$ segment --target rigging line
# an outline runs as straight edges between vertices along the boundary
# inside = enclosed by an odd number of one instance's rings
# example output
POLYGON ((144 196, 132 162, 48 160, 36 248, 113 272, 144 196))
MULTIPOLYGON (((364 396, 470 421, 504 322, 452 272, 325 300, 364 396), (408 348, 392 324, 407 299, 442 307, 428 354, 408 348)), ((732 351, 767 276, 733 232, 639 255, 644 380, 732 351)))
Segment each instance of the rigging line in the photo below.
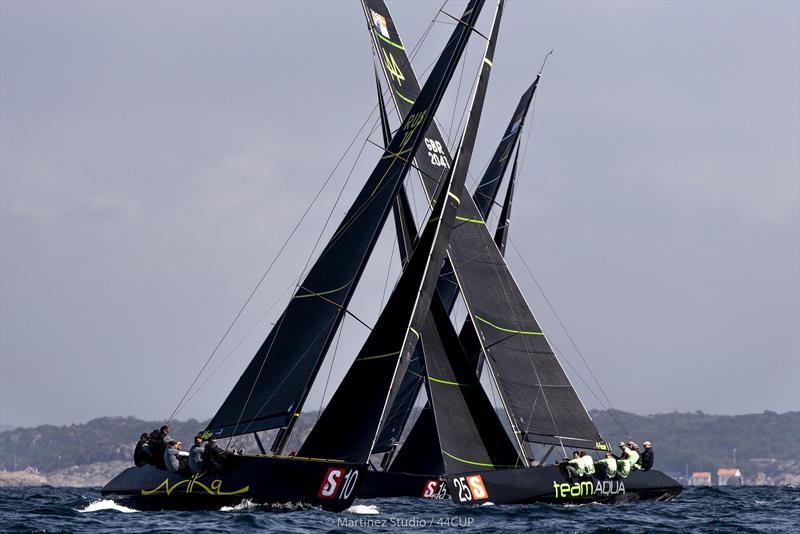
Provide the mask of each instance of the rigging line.
MULTIPOLYGON (((556 434, 560 434, 546 395, 538 371, 531 355, 532 351, 529 345, 528 336, 522 336, 522 342, 537 383, 556 434)), ((519 316, 519 308, 511 301, 506 288, 506 281, 501 275, 497 264, 492 264, 500 284, 504 297, 511 308, 514 316, 519 316)), ((530 430, 531 419, 530 414, 526 423, 525 434, 530 430)), ((493 240, 487 245, 485 242, 486 235, 482 236, 484 240, 484 246, 488 248, 496 245, 493 240)), ((565 456, 566 452, 562 442, 561 446, 565 456)), ((513 278, 511 282, 513 285, 513 278)))
MULTIPOLYGON (((450 135, 454 135, 453 141, 447 141, 451 144, 461 137, 455 136, 456 133, 460 131, 465 120, 469 115, 471 99, 468 97, 465 102, 464 107, 457 128, 455 132, 450 131, 450 135)), ((477 89, 477 85, 483 66, 483 62, 478 64, 475 74, 472 79, 472 86, 476 88, 468 94, 472 95, 473 91, 477 89)), ((457 103, 455 103, 453 108, 457 107, 457 103)))
MULTIPOLYGON (((284 384, 292 375, 297 366, 304 360, 310 349, 324 332, 334 323, 336 317, 332 317, 324 328, 319 331, 309 344, 307 349, 297 358, 295 362, 278 384, 269 396, 259 408, 256 413, 258 416, 264 408, 272 399, 284 384)), ((250 420, 240 434, 245 435, 252 425, 253 420, 250 420)), ((239 418, 234 428, 234 433, 238 429, 244 409, 240 413, 239 418)), ((263 369, 265 358, 259 371, 259 375, 263 369)), ((229 445, 235 434, 232 434, 228 442, 229 445)), ((281 328, 282 320, 278 323, 277 328, 281 328)), ((270 345, 268 352, 272 350, 272 345, 275 343, 273 338, 273 344, 270 345)), ((249 396, 245 403, 245 407, 249 402, 249 396)), ((252 388, 250 393, 252 394, 252 388)))
MULTIPOLYGON (((348 174, 343 185, 339 192, 332 208, 319 235, 310 255, 298 279, 298 288, 305 275, 305 272, 322 237, 343 193, 344 190, 349 182, 356 165, 366 145, 366 139, 362 144, 355 161, 348 174)), ((264 367, 274 345, 275 341, 278 337, 277 332, 279 332, 283 324, 283 316, 275 328, 277 329, 276 334, 273 338, 262 361, 257 374, 252 384, 248 395, 243 404, 234 427, 233 434, 237 431, 243 415, 248 405, 257 384, 263 371, 264 367)), ((373 109, 373 113, 378 106, 376 105, 373 109)), ((326 300, 330 300, 322 296, 320 297, 326 300)), ((332 321, 334 321, 336 316, 333 317, 332 321)), ((307 292, 309 290, 303 287, 307 292)), ((264 403, 260 409, 263 409, 264 403)), ((347 290, 352 290, 352 287, 347 290)), ((230 439, 227 443, 230 444, 230 439)), ((271 394, 270 399, 273 398, 271 394)), ((375 127, 373 126, 373 132, 375 127)))
MULTIPOLYGON (((562 329, 567 336, 572 346, 589 372, 597 387, 605 399, 607 404, 613 412, 615 409, 608 396, 585 358, 575 342, 573 337, 566 327, 547 295, 533 273, 528 264, 516 246, 513 240, 509 238, 509 241, 522 262, 531 278, 544 298, 549 308, 557 320, 562 329)), ((630 434, 620 420, 617 420, 615 415, 612 416, 623 431, 630 436, 630 434)))
MULTIPOLYGON (((452 145, 452 140, 453 126, 461 90, 463 82, 463 76, 467 61, 462 61, 462 67, 460 73, 456 96, 453 107, 449 129, 450 134, 448 137, 448 145, 452 145)), ((464 52, 465 56, 468 54, 469 44, 468 41, 467 46, 464 52)))
MULTIPOLYGON (((320 232, 299 277, 298 280, 302 280, 305 276, 308 268, 311 262, 332 217, 355 169, 366 146, 367 142, 371 142, 367 136, 357 155, 341 189, 340 190, 320 232)), ((368 136, 373 134, 377 127, 378 118, 372 128, 368 136)), ((331 240, 332 243, 338 237, 331 240)), ((352 222, 355 218, 354 216, 351 220, 352 222)))
POLYGON ((292 281, 267 309, 228 353, 195 389, 188 397, 183 405, 175 415, 182 409, 191 402, 191 401, 203 387, 207 384, 210 379, 235 352, 242 343, 250 336, 257 326, 259 326, 266 317, 278 303, 282 301, 287 292, 296 287, 296 283, 292 281))
POLYGON ((329 174, 305 211, 290 233, 269 265, 229 325, 211 353, 171 414, 167 422, 171 422, 183 402, 185 401, 188 394, 197 382, 211 360, 215 355, 237 321, 275 264, 282 254, 286 247, 301 225, 332 178, 341 163, 356 141, 374 113, 379 108, 376 104, 372 110, 342 154, 333 169, 329 174))
POLYGON ((378 315, 380 315, 380 311, 383 309, 383 305, 385 300, 387 288, 393 262, 392 260, 395 249, 397 245, 397 239, 392 239, 392 247, 390 252, 389 259, 386 276, 384 282, 383 290, 379 308, 378 315))
POLYGON ((379 148, 384 154, 387 153, 404 162, 408 164, 412 168, 416 170, 421 174, 430 179, 438 181, 435 177, 427 173, 415 164, 415 158, 408 159, 408 158, 402 156, 401 154, 388 151, 388 147, 384 146, 381 144, 375 142, 368 138, 367 142, 379 148))
POLYGON ((342 335, 345 322, 343 319, 340 324, 339 329, 329 370, 327 376, 324 388, 320 401, 320 405, 315 423, 319 421, 322 413, 324 401, 326 396, 333 368, 338 351, 339 345, 342 335))
POLYGON ((442 10, 440 12, 456 21, 456 25, 462 24, 468 27, 472 31, 476 33, 482 37, 487 41, 489 41, 489 38, 479 31, 473 26, 468 25, 460 19, 442 10))
MULTIPOLYGON (((313 295, 331 304, 355 319, 369 330, 371 331, 373 329, 362 320, 347 308, 321 294, 318 293, 313 295)), ((297 287, 309 291, 308 289, 301 285, 297 287)))

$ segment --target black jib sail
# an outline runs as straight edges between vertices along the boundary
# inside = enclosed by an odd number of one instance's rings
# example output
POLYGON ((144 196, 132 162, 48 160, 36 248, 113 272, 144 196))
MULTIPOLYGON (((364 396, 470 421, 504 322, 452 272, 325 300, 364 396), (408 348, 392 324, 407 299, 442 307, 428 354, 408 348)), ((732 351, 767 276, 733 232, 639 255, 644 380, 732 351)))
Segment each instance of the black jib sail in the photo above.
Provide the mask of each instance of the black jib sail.
POLYGON ((473 195, 476 205, 484 220, 488 219, 488 214, 495 199, 510 160, 510 156, 516 144, 523 129, 525 119, 540 79, 538 74, 530 87, 523 94, 503 136, 483 176, 480 184, 473 195))
POLYGON ((514 432, 519 440, 593 448, 602 441, 600 435, 555 355, 508 268, 500 251, 475 206, 462 203, 459 217, 464 217, 463 224, 457 225, 452 232, 449 256, 473 325, 477 331, 481 349, 511 421, 514 432))
POLYGON ((323 360, 382 228, 402 180, 411 164, 410 158, 423 141, 423 134, 431 122, 472 30, 472 26, 484 0, 471 0, 462 21, 456 27, 419 96, 347 214, 303 281, 286 309, 207 428, 219 437, 263 430, 286 425, 297 415, 323 360))

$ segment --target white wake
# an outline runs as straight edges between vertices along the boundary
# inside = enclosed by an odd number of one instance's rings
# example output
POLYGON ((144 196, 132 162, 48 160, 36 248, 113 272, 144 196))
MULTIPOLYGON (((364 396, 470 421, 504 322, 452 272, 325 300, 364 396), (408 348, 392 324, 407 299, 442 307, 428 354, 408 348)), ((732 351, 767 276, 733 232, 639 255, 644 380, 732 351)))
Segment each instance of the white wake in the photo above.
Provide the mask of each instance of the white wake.
POLYGON ((380 514, 380 511, 377 506, 371 505, 365 505, 360 504, 356 505, 353 505, 343 513, 350 513, 354 514, 367 515, 380 514))
POLYGON ((93 501, 84 508, 76 511, 83 513, 88 512, 95 512, 107 510, 111 510, 124 513, 128 513, 139 512, 137 510, 120 505, 108 499, 107 499, 93 501))

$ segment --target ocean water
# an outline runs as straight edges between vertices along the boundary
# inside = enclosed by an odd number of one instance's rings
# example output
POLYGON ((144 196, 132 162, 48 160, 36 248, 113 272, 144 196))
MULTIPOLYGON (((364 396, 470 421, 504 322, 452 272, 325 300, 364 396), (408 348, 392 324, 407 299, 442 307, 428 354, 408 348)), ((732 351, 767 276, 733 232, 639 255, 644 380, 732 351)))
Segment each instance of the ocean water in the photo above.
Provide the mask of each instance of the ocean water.
POLYGON ((337 514, 295 506, 266 507, 247 503, 217 511, 193 512, 141 512, 121 506, 100 496, 98 488, 0 488, 0 532, 189 532, 272 531, 284 533, 331 532, 349 532, 370 533, 408 531, 419 532, 575 532, 800 532, 800 487, 686 488, 678 498, 669 502, 638 502, 615 505, 536 505, 460 507, 449 501, 429 501, 408 498, 358 501, 345 513, 337 514))

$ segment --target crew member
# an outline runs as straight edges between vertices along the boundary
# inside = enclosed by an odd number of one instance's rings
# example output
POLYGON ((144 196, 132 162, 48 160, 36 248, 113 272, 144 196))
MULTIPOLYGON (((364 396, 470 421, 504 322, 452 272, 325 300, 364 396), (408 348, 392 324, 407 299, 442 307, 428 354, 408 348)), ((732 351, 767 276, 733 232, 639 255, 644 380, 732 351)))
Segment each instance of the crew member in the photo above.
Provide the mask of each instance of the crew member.
POLYGON ((614 478, 617 473, 617 461, 613 454, 609 451, 605 453, 605 458, 598 461, 594 464, 598 466, 608 478, 614 478))
POLYGON ((180 457, 187 457, 188 453, 180 450, 177 446, 178 442, 174 440, 170 440, 167 444, 167 448, 164 454, 164 461, 167 471, 182 474, 186 471, 182 467, 180 457))
POLYGON ((203 469, 211 472, 222 470, 224 460, 226 453, 217 444, 217 439, 212 435, 208 440, 203 455, 203 460, 202 465, 203 469))
POLYGON ((169 435, 170 429, 168 425, 164 425, 157 431, 151 433, 149 442, 150 452, 152 454, 156 467, 162 469, 166 469, 166 466, 164 462, 164 455, 166 451, 168 443, 170 440, 169 435))
POLYGON ((139 467, 149 464, 153 462, 153 458, 148 446, 149 438, 149 434, 145 433, 142 433, 135 447, 134 454, 134 464, 139 467))
POLYGON ((569 479, 580 477, 582 474, 583 468, 580 461, 580 456, 578 451, 574 451, 571 460, 566 461, 562 463, 566 471, 566 477, 569 479))
POLYGON ((587 476, 595 474, 594 462, 591 456, 584 451, 580 451, 579 464, 580 468, 579 471, 582 476, 587 476))
POLYGON ((194 439, 194 443, 189 452, 189 468, 191 472, 196 473, 200 472, 202 470, 203 456, 203 438, 197 435, 194 439))
POLYGON ((639 459, 639 454, 623 442, 621 441, 619 445, 623 452, 617 460, 617 473, 623 478, 628 476, 633 466, 639 459))
POLYGON ((640 469, 644 471, 648 471, 653 468, 654 460, 654 453, 652 447, 651 441, 644 441, 643 446, 644 446, 644 450, 641 455, 640 462, 640 469))

